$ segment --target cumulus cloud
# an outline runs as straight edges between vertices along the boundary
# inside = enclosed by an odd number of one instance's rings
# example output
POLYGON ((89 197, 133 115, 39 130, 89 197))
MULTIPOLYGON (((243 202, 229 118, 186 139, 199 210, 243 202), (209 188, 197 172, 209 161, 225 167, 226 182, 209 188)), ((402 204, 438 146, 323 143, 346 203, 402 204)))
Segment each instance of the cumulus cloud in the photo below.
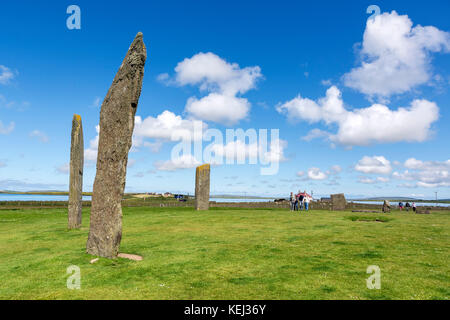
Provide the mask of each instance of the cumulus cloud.
POLYGON ((10 69, 3 65, 0 65, 0 84, 6 85, 7 84, 15 77, 15 74, 10 69))
POLYGON ((394 172, 393 177, 401 180, 412 181, 411 186, 430 188, 443 187, 450 187, 450 159, 446 161, 423 161, 412 158, 405 161, 404 166, 407 169, 402 172, 394 172))
POLYGON ((98 124, 96 127, 97 136, 94 139, 90 140, 89 145, 89 146, 84 152, 84 158, 85 160, 93 162, 96 161, 97 157, 98 148, 99 138, 99 132, 100 128, 98 124))
POLYGON ((367 177, 360 177, 358 181, 359 183, 368 184, 386 183, 390 181, 390 179, 386 177, 369 178, 367 177))
POLYGON ((154 163, 154 165, 157 170, 164 171, 174 171, 180 169, 186 169, 193 168, 201 164, 198 160, 197 160, 191 155, 185 154, 177 158, 165 161, 158 161, 154 163))
POLYGON ((392 95, 406 92, 419 85, 427 83, 432 77, 430 52, 450 52, 450 33, 442 31, 432 26, 425 27, 418 25, 413 28, 413 23, 407 15, 399 15, 394 10, 390 13, 384 13, 368 20, 364 34, 361 52, 361 65, 353 69, 343 77, 345 85, 371 96, 388 97, 392 95))
POLYGON ((280 139, 276 139, 271 141, 268 147, 268 150, 264 150, 261 144, 256 143, 246 143, 240 140, 232 141, 226 144, 214 144, 211 146, 211 150, 216 156, 224 158, 229 161, 240 161, 244 162, 247 158, 251 164, 256 164, 258 157, 262 163, 279 163, 287 160, 284 154, 284 151, 287 147, 287 142, 280 139))
POLYGON ((184 119, 180 116, 166 110, 155 118, 150 116, 144 119, 139 116, 135 116, 135 125, 133 141, 134 146, 138 147, 143 144, 143 140, 146 138, 154 139, 158 141, 179 141, 189 137, 191 140, 196 139, 201 139, 202 137, 203 130, 207 128, 207 125, 201 121, 184 119), (196 130, 198 130, 198 135, 196 131, 196 130))
MULTIPOLYGON (((152 117, 150 116, 144 119, 140 116, 135 116, 135 126, 133 134, 133 143, 131 151, 135 151, 142 146, 147 147, 153 152, 158 152, 162 146, 164 142, 172 142, 179 141, 190 138, 192 141, 196 139, 201 140, 203 132, 207 127, 207 125, 201 121, 195 120, 187 120, 171 112, 166 110, 156 117, 152 117), (151 141, 147 141, 144 139, 154 139, 151 141)), ((87 161, 96 161, 98 148, 99 136, 99 127, 97 124, 96 128, 97 136, 89 142, 89 147, 85 151, 84 156, 87 161)))
POLYGON ((15 123, 13 122, 12 122, 8 125, 6 127, 0 119, 0 134, 6 135, 7 134, 11 133, 13 131, 15 127, 15 123))
POLYGON ((186 105, 186 111, 195 117, 199 119, 232 125, 236 123, 240 120, 246 118, 249 112, 251 106, 247 99, 243 98, 239 98, 235 96, 218 93, 212 93, 207 96, 200 99, 193 97, 189 98, 186 105))
POLYGON ((324 180, 328 178, 328 175, 320 170, 319 168, 314 167, 307 170, 307 177, 312 180, 324 180))
POLYGON ((303 178, 300 180, 317 180, 315 181, 327 180, 329 177, 333 181, 332 185, 336 185, 336 179, 339 179, 338 175, 342 172, 342 168, 338 165, 334 165, 329 169, 323 172, 320 168, 316 167, 309 168, 306 172, 304 171, 299 171, 296 175, 301 178, 303 178))
POLYGON ((47 143, 49 140, 48 136, 45 133, 38 130, 33 130, 35 131, 30 132, 29 136, 33 138, 37 138, 40 142, 45 143, 47 143))
MULTIPOLYGON (((248 100, 238 96, 254 88, 258 79, 262 78, 261 69, 257 66, 241 68, 235 63, 230 63, 210 52, 206 53, 199 53, 190 58, 186 58, 176 66, 175 71, 176 72, 175 81, 178 85, 198 85, 201 91, 211 92, 209 94, 199 99, 195 97, 189 98, 186 105, 186 111, 192 116, 196 118, 231 125, 247 117, 251 106, 248 100)), ((163 75, 161 80, 168 81, 167 76, 163 75)))
POLYGON ((356 171, 368 174, 382 174, 387 175, 391 173, 392 169, 391 162, 382 156, 376 156, 370 157, 365 155, 355 166, 356 171))
MULTIPOLYGON (((431 126, 439 117, 439 109, 435 103, 425 100, 414 100, 408 108, 399 108, 393 111, 383 104, 375 104, 366 108, 347 110, 344 105, 340 91, 336 86, 332 86, 326 91, 326 96, 316 101, 299 96, 290 101, 277 106, 277 111, 286 115, 289 120, 303 120, 313 123, 322 122, 328 125, 334 124, 338 126, 336 134, 328 133, 329 140, 349 147, 354 146, 363 146, 375 143, 389 143, 405 141, 410 142, 423 142, 431 136, 431 126)), ((315 130, 303 139, 309 139, 327 135, 325 131, 315 130)))

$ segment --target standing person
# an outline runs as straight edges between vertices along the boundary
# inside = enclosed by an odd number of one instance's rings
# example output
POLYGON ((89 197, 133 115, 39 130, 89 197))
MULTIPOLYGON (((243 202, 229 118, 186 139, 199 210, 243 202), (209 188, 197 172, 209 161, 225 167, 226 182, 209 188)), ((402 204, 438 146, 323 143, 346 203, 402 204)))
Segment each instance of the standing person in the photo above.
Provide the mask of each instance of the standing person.
POLYGON ((292 191, 290 194, 290 211, 294 211, 295 209, 295 200, 296 200, 294 195, 292 191))
POLYGON ((309 196, 306 195, 306 191, 305 194, 304 199, 305 211, 308 211, 309 210, 309 206, 310 200, 309 196))
POLYGON ((303 210, 303 204, 304 196, 299 190, 298 198, 299 196, 299 202, 300 210, 303 210))
POLYGON ((403 203, 401 202, 400 201, 398 205, 400 210, 401 212, 403 208, 403 203))
POLYGON ((298 211, 298 196, 296 193, 294 196, 294 211, 298 211))
POLYGON ((414 201, 412 204, 413 213, 414 212, 416 212, 416 205, 414 201))
POLYGON ((409 202, 408 201, 405 205, 406 210, 408 213, 411 206, 409 202))

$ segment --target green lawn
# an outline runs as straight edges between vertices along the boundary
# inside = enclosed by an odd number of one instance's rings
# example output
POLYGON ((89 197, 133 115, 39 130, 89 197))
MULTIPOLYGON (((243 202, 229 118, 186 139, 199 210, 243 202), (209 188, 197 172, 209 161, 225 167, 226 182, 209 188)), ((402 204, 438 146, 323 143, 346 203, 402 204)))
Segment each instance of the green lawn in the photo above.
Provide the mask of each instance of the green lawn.
POLYGON ((143 255, 144 261, 138 262, 122 259, 111 260, 103 259, 93 265, 88 262, 93 258, 84 252, 88 233, 89 210, 83 211, 83 229, 72 231, 66 229, 67 212, 63 209, 19 210, 0 210, 0 299, 448 299, 450 295, 449 249, 450 212, 437 212, 430 215, 419 215, 394 212, 390 215, 343 212, 314 211, 299 214, 281 210, 229 209, 218 208, 205 212, 196 212, 191 208, 123 208, 123 235, 121 252, 143 255), (366 286, 366 269, 370 264, 381 267, 381 290, 369 290, 366 286), (75 264, 81 268, 81 290, 66 289, 66 268, 75 264))

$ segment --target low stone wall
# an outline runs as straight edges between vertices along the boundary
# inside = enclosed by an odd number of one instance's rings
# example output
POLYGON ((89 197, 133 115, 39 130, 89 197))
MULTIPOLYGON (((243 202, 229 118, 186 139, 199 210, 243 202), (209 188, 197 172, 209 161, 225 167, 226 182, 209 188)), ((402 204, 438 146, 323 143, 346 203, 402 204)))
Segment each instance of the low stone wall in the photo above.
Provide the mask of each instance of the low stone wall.
POLYGON ((217 202, 211 201, 210 203, 210 207, 220 207, 241 208, 264 208, 283 209, 287 209, 291 208, 289 202, 276 202, 278 203, 272 202, 226 202, 228 203, 222 202, 217 202))
MULTIPOLYGON (((220 202, 210 201, 210 207, 225 208, 240 208, 281 209, 290 210, 290 203, 286 201, 282 202, 220 202)), ((0 209, 41 208, 67 208, 68 202, 60 201, 0 201, 0 209)), ((194 207, 194 201, 181 202, 179 201, 167 201, 159 202, 155 201, 141 202, 135 202, 128 200, 124 200, 122 203, 122 207, 194 207)), ((346 211, 359 210, 372 210, 381 211, 383 205, 377 204, 366 204, 347 202, 345 209, 346 211)), ((332 203, 329 201, 314 201, 310 203, 310 210, 327 210, 332 211, 332 203)), ((448 207, 419 206, 418 210, 427 208, 433 211, 450 210, 448 207)), ((83 207, 86 208, 91 206, 91 201, 83 201, 83 207)), ((392 210, 396 210, 398 206, 392 206, 392 210)))

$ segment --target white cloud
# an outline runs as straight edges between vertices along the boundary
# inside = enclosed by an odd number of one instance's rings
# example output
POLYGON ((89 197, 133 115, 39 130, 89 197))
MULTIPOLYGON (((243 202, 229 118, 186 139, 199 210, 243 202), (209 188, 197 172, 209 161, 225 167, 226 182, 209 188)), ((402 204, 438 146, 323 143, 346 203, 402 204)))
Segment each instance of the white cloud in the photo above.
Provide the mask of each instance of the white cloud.
POLYGON ((164 171, 174 171, 180 169, 186 169, 193 168, 201 164, 198 160, 197 160, 191 155, 182 155, 180 157, 163 162, 161 161, 155 162, 154 165, 157 170, 164 171))
POLYGON ((358 181, 359 183, 368 184, 386 183, 390 181, 390 179, 386 177, 369 178, 367 177, 360 177, 358 181))
POLYGON ((430 52, 450 52, 450 33, 442 31, 432 26, 423 27, 419 25, 414 27, 412 22, 407 15, 398 15, 394 10, 390 13, 384 13, 368 20, 364 34, 361 53, 361 66, 353 69, 343 77, 345 85, 371 96, 376 95, 382 97, 388 97, 392 95, 406 92, 419 85, 427 83, 432 77, 430 52))
POLYGON ((186 111, 196 118, 230 125, 234 124, 247 117, 251 106, 247 99, 238 97, 231 95, 226 95, 219 93, 210 93, 209 95, 200 99, 193 97, 189 98, 186 104, 186 111))
POLYGON ((261 146, 257 142, 249 144, 239 140, 232 141, 224 145, 222 144, 213 144, 211 149, 217 157, 224 157, 228 160, 243 160, 249 159, 251 163, 256 163, 258 157, 264 163, 279 163, 287 160, 284 154, 284 149, 287 148, 287 142, 281 139, 277 139, 270 142, 269 149, 264 151, 261 146))
MULTIPOLYGON (((431 125, 439 118, 439 109, 435 103, 425 100, 414 100, 409 108, 399 108, 393 111, 383 104, 375 104, 366 108, 347 110, 344 106, 340 91, 337 87, 333 86, 327 90, 326 96, 316 102, 300 96, 277 107, 277 111, 286 115, 291 120, 301 119, 313 123, 322 121, 327 125, 335 124, 339 127, 336 134, 329 133, 328 140, 347 146, 362 146, 374 143, 389 143, 405 141, 410 142, 423 142, 431 136, 431 125)), ((325 131, 312 131, 304 140, 326 135, 325 131)))
POLYGON ((411 186, 414 186, 429 188, 444 187, 450 187, 450 160, 440 162, 438 161, 423 161, 412 158, 405 161, 404 166, 408 169, 403 172, 394 172, 393 177, 401 180, 412 181, 415 183, 411 186))
POLYGON ((176 81, 181 85, 200 85, 201 90, 215 91, 217 90, 225 94, 234 95, 238 93, 242 94, 254 88, 257 80, 262 77, 261 71, 258 66, 248 67, 241 69, 237 63, 229 63, 215 54, 209 52, 207 53, 198 53, 191 58, 187 58, 180 62, 175 69, 176 73, 176 81))
POLYGON ((0 84, 6 85, 7 84, 15 77, 15 74, 8 68, 6 66, 0 65, 0 84))
POLYGON ((313 168, 308 169, 307 174, 308 178, 312 180, 324 180, 328 178, 328 176, 327 174, 323 172, 318 168, 313 167, 313 168))
POLYGON ((98 124, 96 127, 97 136, 94 139, 90 140, 89 144, 89 148, 85 149, 84 154, 84 159, 88 161, 92 161, 92 162, 96 161, 97 157, 98 148, 99 138, 99 131, 100 129, 98 124))
POLYGON ((55 168, 57 172, 57 173, 64 174, 68 174, 70 170, 70 165, 69 163, 65 163, 55 168))
POLYGON ((326 131, 321 130, 317 128, 310 130, 307 135, 301 138, 302 140, 306 141, 310 142, 309 141, 320 138, 328 138, 330 135, 330 133, 326 131))
POLYGON ((135 147, 139 147, 143 143, 143 139, 147 138, 165 141, 179 141, 187 137, 202 139, 202 130, 207 128, 206 124, 197 120, 187 120, 167 110, 166 110, 155 118, 150 116, 144 119, 139 116, 135 116, 135 122, 134 137, 133 143, 135 147), (194 134, 197 127, 199 134, 194 134))
POLYGON ((360 160, 359 160, 355 167, 356 171, 368 174, 383 174, 387 175, 391 173, 392 169, 391 162, 382 156, 375 156, 371 157, 365 156, 360 160))
POLYGON ((5 162, 1 160, 0 161, 0 168, 2 168, 7 166, 6 162, 5 162))
MULTIPOLYGON (((207 128, 206 124, 197 120, 187 120, 171 112, 166 110, 155 118, 150 116, 144 119, 140 116, 135 116, 135 125, 133 135, 133 143, 131 151, 135 151, 142 146, 147 147, 153 152, 159 152, 164 142, 168 142, 180 141, 189 137, 194 140, 197 139, 202 139, 203 130, 207 128), (145 139, 154 139, 154 141, 145 141, 145 139)), ((96 126, 97 135, 94 139, 90 140, 89 147, 85 151, 84 156, 87 161, 96 161, 98 149, 99 135, 99 125, 96 126)))
MULTIPOLYGON (((198 85, 201 91, 207 91, 211 93, 203 98, 198 99, 194 97, 189 98, 186 105, 186 111, 196 118, 226 124, 233 124, 247 117, 250 109, 250 103, 244 98, 238 97, 239 94, 243 94, 254 88, 258 79, 262 78, 261 69, 257 66, 241 68, 235 63, 229 63, 215 54, 210 52, 206 53, 199 53, 190 58, 185 59, 177 65, 175 69, 176 75, 175 80, 178 85, 198 85)), ((160 77, 165 81, 169 81, 165 75, 160 77)))
POLYGON ((0 134, 6 135, 7 134, 11 133, 14 129, 15 128, 15 124, 16 123, 12 122, 7 126, 4 125, 0 119, 0 134))
POLYGON ((48 136, 45 133, 38 130, 35 130, 29 133, 30 137, 34 137, 38 139, 39 141, 43 143, 47 143, 49 140, 48 136))
POLYGON ((157 76, 157 81, 158 81, 162 83, 167 85, 169 82, 169 80, 170 78, 168 73, 162 73, 157 76))

